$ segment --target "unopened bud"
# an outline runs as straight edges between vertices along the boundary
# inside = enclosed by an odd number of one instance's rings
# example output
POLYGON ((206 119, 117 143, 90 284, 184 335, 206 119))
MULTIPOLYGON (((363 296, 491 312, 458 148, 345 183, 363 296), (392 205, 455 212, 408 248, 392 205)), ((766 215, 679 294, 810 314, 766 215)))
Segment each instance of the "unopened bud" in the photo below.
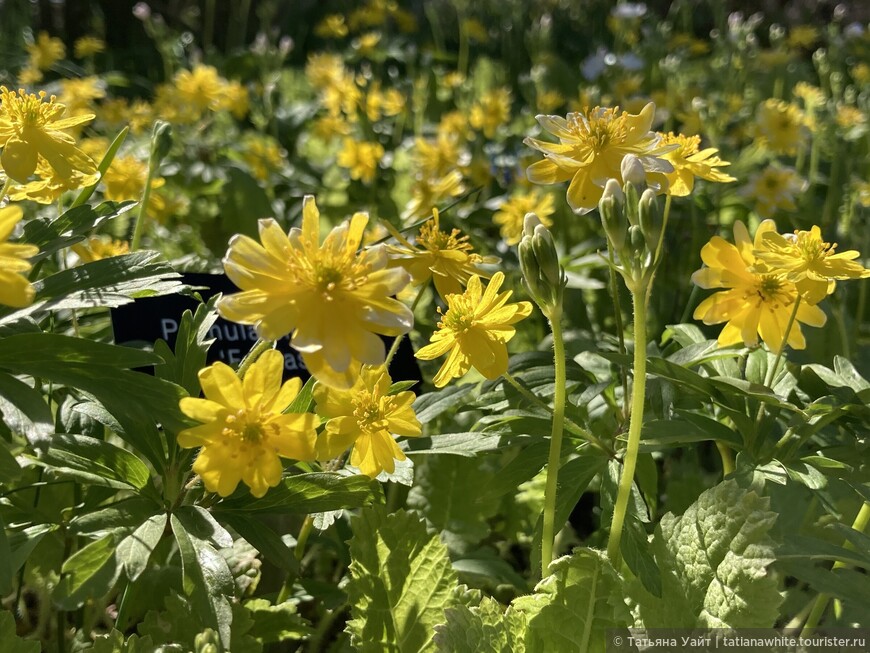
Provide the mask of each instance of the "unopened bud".
POLYGON ((624 247, 628 224, 623 217, 624 195, 617 182, 611 179, 607 184, 605 191, 599 203, 599 211, 602 221, 602 225, 614 250, 618 252, 624 247), (613 190, 618 191, 618 195, 613 190))
POLYGON ((626 182, 623 187, 623 191, 625 195, 625 215, 630 225, 637 226, 639 223, 638 210, 639 194, 638 187, 631 183, 626 182))
POLYGON ((562 279, 562 272, 556 248, 555 243, 550 232, 542 223, 535 227, 533 239, 532 240, 533 249, 538 263, 539 268, 546 279, 552 287, 560 286, 562 279))
POLYGON ((646 174, 642 163, 638 157, 632 154, 628 154, 622 160, 620 168, 620 172, 623 180, 626 184, 631 184, 638 187, 645 186, 646 174))
POLYGON ((618 203, 625 203, 625 196, 621 186, 616 179, 609 178, 606 183, 602 195, 602 199, 613 197, 618 203))
POLYGON ((662 225, 661 224, 655 193, 650 189, 646 189, 643 193, 638 203, 639 217, 639 224, 649 243, 652 244, 657 244, 662 225))
POLYGON ((533 240, 532 236, 523 236, 518 246, 518 255, 521 269, 525 283, 530 294, 536 303, 540 306, 544 305, 547 295, 542 283, 542 275, 533 248, 533 240))
POLYGON ((172 145, 172 126, 167 122, 159 119, 154 123, 151 140, 151 165, 157 167, 168 154, 172 145))
POLYGON ((523 225, 523 235, 530 237, 534 235, 535 228, 542 223, 535 213, 531 212, 525 214, 523 225))

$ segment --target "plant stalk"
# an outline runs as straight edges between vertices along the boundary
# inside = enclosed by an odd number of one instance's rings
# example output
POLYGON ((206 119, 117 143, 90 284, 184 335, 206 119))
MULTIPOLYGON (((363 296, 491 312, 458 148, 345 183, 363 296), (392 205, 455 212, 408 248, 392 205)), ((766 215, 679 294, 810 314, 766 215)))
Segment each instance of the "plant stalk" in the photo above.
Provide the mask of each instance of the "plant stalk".
POLYGON ((561 461, 561 447, 564 425, 564 416, 566 397, 566 367, 565 350, 561 322, 562 304, 557 304, 548 316, 553 336, 555 389, 554 406, 545 493, 541 547, 542 578, 547 576, 549 566, 553 559, 553 553, 555 533, 555 513, 559 466, 561 461))
POLYGON ((264 352, 272 348, 274 342, 260 338, 240 363, 237 374, 241 380, 248 370, 264 352))
POLYGON ((646 282, 641 282, 631 288, 634 314, 634 339, 633 380, 628 441, 612 520, 607 549, 608 556, 614 567, 618 565, 620 558, 620 543, 637 463, 644 412, 646 377, 647 327, 646 320, 648 292, 649 287, 646 282))

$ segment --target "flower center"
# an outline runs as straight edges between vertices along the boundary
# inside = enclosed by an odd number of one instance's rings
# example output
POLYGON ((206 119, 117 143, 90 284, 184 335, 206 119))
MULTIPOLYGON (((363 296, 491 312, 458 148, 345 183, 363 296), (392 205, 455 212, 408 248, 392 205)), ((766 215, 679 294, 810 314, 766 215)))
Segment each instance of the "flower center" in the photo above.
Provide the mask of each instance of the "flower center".
MULTIPOLYGON (((249 412, 244 409, 240 409, 226 416, 225 421, 225 426, 222 431, 222 435, 228 438, 240 439, 244 445, 257 445, 261 444, 267 435, 264 429, 265 425, 261 421, 258 410, 249 412)), ((277 425, 272 425, 272 430, 277 432, 278 428, 277 425)))
POLYGON ((836 246, 825 242, 807 233, 798 233, 797 236, 796 246, 802 259, 809 263, 820 262, 830 254, 834 253, 836 246))
POLYGON ((581 143, 593 149, 596 154, 603 153, 612 143, 618 143, 624 140, 626 130, 624 116, 616 114, 616 109, 610 108, 596 108, 583 114, 572 113, 567 116, 569 128, 577 137, 581 143))
POLYGON ((473 249, 472 245, 468 242, 468 235, 462 236, 460 230, 454 228, 449 234, 439 229, 437 225, 432 221, 423 225, 417 238, 417 243, 427 250, 432 251, 452 250, 469 252, 473 249))
POLYGON ((474 312, 472 308, 459 301, 454 301, 447 313, 443 315, 442 319, 438 324, 438 328, 447 328, 458 334, 464 333, 474 326, 474 312))
POLYGON ((354 415, 360 428, 364 431, 372 432, 385 429, 387 425, 379 398, 376 396, 377 392, 373 394, 363 391, 356 393, 353 399, 354 415))

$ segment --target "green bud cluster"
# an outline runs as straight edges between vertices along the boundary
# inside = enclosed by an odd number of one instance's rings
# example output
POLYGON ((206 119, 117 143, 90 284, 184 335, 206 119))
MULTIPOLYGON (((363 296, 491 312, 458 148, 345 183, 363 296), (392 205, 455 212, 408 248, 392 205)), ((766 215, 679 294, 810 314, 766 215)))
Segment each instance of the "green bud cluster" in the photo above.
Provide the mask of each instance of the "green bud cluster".
POLYGON ((556 246, 551 233, 532 212, 525 216, 523 235, 518 247, 520 265, 527 288, 532 298, 549 318, 561 312, 563 293, 567 280, 564 270, 560 263, 556 246))
POLYGON ((653 190, 646 188, 645 175, 641 162, 633 155, 627 155, 623 161, 621 171, 624 182, 621 186, 616 179, 607 180, 599 205, 599 211, 604 229, 616 260, 614 264, 629 286, 636 286, 650 278, 656 264, 655 257, 663 225, 661 212, 653 190))
POLYGON ((207 627, 205 630, 195 636, 194 643, 195 653, 221 653, 222 649, 217 631, 207 627))
POLYGON ((154 124, 152 134, 150 147, 151 147, 150 153, 151 165, 154 167, 158 166, 169 153, 172 145, 172 128, 170 123, 162 120, 157 120, 154 124))

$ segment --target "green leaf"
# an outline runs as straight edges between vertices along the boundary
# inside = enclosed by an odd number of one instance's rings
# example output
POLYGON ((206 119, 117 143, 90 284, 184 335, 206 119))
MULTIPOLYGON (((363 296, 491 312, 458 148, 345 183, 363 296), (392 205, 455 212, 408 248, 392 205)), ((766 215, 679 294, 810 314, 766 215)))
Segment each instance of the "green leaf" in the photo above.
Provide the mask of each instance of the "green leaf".
POLYGON ((178 384, 186 390, 190 396, 198 397, 200 390, 198 372, 206 366, 207 352, 214 340, 208 337, 208 332, 219 316, 213 307, 220 295, 215 295, 205 304, 200 304, 192 314, 190 310, 183 311, 176 336, 175 351, 171 351, 165 341, 159 339, 154 346, 155 353, 165 360, 165 364, 155 366, 155 374, 159 377, 178 384))
POLYGON ((313 392, 316 381, 314 377, 310 377, 302 387, 299 393, 283 412, 289 414, 300 413, 304 413, 310 410, 313 400, 313 392))
POLYGON ((436 418, 447 411, 462 405, 464 397, 476 388, 476 384, 449 385, 441 390, 420 395, 416 398, 413 407, 418 419, 424 424, 432 422, 436 418))
POLYGON ((91 648, 85 649, 89 653, 151 653, 155 651, 155 647, 150 636, 140 637, 135 634, 130 635, 125 641, 124 634, 114 628, 109 634, 101 635, 95 637, 91 648))
POLYGON ((17 636, 15 619, 12 613, 7 610, 2 610, 0 613, 0 648, 6 653, 40 653, 41 646, 39 641, 31 640, 26 640, 17 636))
POLYGON ((187 531, 181 520, 174 514, 169 517, 181 558, 184 590, 191 601, 191 605, 203 624, 219 633, 223 647, 230 648, 231 634, 232 610, 228 597, 233 597, 234 587, 232 575, 224 558, 207 541, 200 539, 187 531))
POLYGON ((0 340, 0 366, 14 373, 36 376, 46 376, 38 373, 49 366, 60 365, 91 365, 95 366, 127 369, 152 365, 161 362, 160 358, 146 351, 102 343, 87 339, 49 333, 28 333, 8 337, 0 340))
POLYGON ((218 548, 224 548, 233 546, 233 537, 215 519, 210 512, 199 506, 182 506, 173 513, 191 535, 199 540, 207 542, 218 548))
POLYGON ((83 205, 68 210, 55 219, 37 218, 25 223, 22 241, 38 246, 41 251, 31 260, 35 262, 49 256, 59 250, 81 241, 96 227, 127 212, 136 206, 136 202, 105 202, 95 207, 83 205))
POLYGON ((388 390, 388 395, 394 395, 404 391, 406 391, 418 384, 418 381, 412 380, 408 380, 406 381, 399 381, 391 384, 388 390))
POLYGON ((607 630, 628 626, 631 622, 631 615, 624 601, 624 588, 622 580, 602 552, 590 549, 577 549, 572 555, 559 558, 550 565, 551 574, 537 585, 534 594, 516 598, 510 608, 523 614, 527 618, 528 627, 525 643, 527 653, 550 653, 554 651, 585 651, 591 653, 604 653, 607 641, 607 630))
POLYGON ((378 652, 412 653, 434 650, 433 633, 434 626, 444 622, 444 610, 452 604, 456 578, 448 557, 446 548, 437 535, 428 531, 424 520, 413 513, 401 510, 389 515, 382 506, 364 510, 351 522, 354 536, 350 542, 351 576, 347 588, 352 618, 345 628, 351 637, 351 647, 360 652, 378 652))
POLYGON ((255 518, 250 518, 240 512, 217 512, 219 519, 233 529, 254 547, 269 561, 287 573, 298 574, 299 566, 292 549, 288 547, 277 533, 259 519, 255 518))
POLYGON ((115 554, 119 536, 117 532, 112 532, 84 546, 65 561, 61 569, 62 575, 54 593, 54 600, 62 609, 71 610, 81 608, 88 600, 102 597, 110 591, 119 577, 121 569, 115 554))
POLYGON ((162 538, 166 527, 167 517, 165 513, 153 515, 141 524, 134 532, 123 539, 119 544, 116 552, 117 560, 122 566, 129 580, 134 581, 146 570, 152 553, 162 538))
POLYGON ((490 597, 484 597, 478 606, 471 607, 459 605, 445 610, 446 623, 436 625, 434 639, 438 651, 444 653, 526 653, 525 637, 526 623, 525 614, 510 608, 504 614, 500 604, 490 597))
POLYGON ((310 473, 285 477, 277 487, 273 488, 261 499, 252 499, 246 490, 238 491, 214 507, 213 512, 217 516, 233 511, 249 515, 274 513, 279 514, 293 513, 306 514, 336 510, 346 508, 355 508, 371 504, 380 494, 380 486, 373 480, 361 475, 351 476, 343 476, 333 473, 310 473))
POLYGON ((280 642, 287 640, 300 640, 310 635, 313 631, 309 623, 297 614, 296 603, 289 601, 274 606, 266 599, 252 599, 244 603, 244 607, 249 613, 254 622, 249 634, 262 643, 280 642))
POLYGON ((473 457, 479 452, 497 450, 501 443, 501 436, 497 434, 491 434, 478 431, 474 432, 449 433, 411 439, 403 441, 403 447, 408 455, 437 454, 453 454, 458 456, 473 457))
POLYGON ((52 439, 51 447, 41 454, 35 462, 59 474, 76 478, 99 485, 121 489, 142 489, 148 484, 150 477, 148 467, 135 455, 108 442, 82 435, 64 434, 55 434, 52 439))
POLYGON ((670 513, 663 517, 653 537, 652 549, 662 575, 662 598, 656 598, 635 583, 629 588, 638 604, 638 626, 680 628, 771 628, 779 616, 778 608, 782 600, 777 575, 769 568, 776 558, 774 544, 769 534, 777 515, 769 509, 769 500, 739 487, 735 481, 728 480, 706 491, 679 518, 670 513))
POLYGON ((15 378, 7 374, 0 373, 0 409, 4 422, 12 432, 23 435, 34 448, 45 448, 48 444, 54 431, 54 422, 51 411, 41 393, 15 378))
POLYGON ((11 590, 13 575, 10 544, 7 538, 5 522, 0 514, 0 595, 6 596, 11 590))
POLYGON ((500 505, 500 498, 487 495, 482 490, 498 478, 488 461, 479 457, 469 458, 454 456, 430 456, 416 467, 415 483, 407 498, 407 507, 418 510, 441 533, 442 539, 452 552, 467 552, 490 533, 488 520, 496 514, 500 505))
POLYGON ((9 562, 11 571, 13 575, 22 567, 29 558, 32 551, 46 534, 57 529, 57 526, 46 524, 37 524, 18 531, 10 531, 7 536, 10 552, 9 562))
POLYGON ((177 279, 181 276, 155 251, 140 251, 133 253, 98 260, 61 271, 33 283, 36 294, 34 304, 15 313, 16 318, 49 310, 100 307, 115 307, 130 303, 136 298, 157 296, 177 292, 185 286, 177 279))

